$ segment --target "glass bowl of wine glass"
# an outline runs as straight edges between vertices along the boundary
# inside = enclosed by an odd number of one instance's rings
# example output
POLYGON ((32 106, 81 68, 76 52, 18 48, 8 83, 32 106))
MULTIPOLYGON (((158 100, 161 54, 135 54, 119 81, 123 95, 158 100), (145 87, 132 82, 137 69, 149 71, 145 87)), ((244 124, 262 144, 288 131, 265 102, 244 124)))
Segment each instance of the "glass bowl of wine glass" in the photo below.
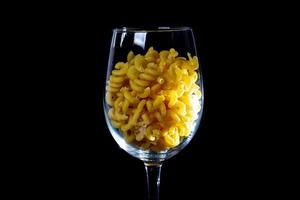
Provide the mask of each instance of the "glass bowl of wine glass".
POLYGON ((105 87, 103 98, 104 114, 110 133, 119 146, 128 153, 144 162, 146 170, 149 200, 158 199, 159 195, 160 172, 163 161, 170 158, 180 152, 191 140, 197 131, 201 120, 204 100, 203 89, 203 79, 199 63, 193 30, 189 27, 158 27, 151 29, 133 28, 126 27, 113 29, 110 51, 107 68, 105 87))

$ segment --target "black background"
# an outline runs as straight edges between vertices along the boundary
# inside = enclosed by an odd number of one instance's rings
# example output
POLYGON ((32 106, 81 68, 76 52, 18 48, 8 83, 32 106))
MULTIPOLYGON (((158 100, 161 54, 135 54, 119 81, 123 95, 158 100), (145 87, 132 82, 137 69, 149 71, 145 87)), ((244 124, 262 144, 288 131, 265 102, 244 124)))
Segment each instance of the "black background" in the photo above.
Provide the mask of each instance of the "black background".
POLYGON ((144 167, 142 162, 130 156, 119 148, 111 136, 105 123, 102 107, 102 95, 111 38, 112 28, 127 26, 139 27, 148 26, 190 26, 194 29, 199 55, 203 65, 205 96, 204 111, 201 124, 197 134, 188 146, 180 153, 163 164, 161 180, 161 199, 210 199, 218 197, 239 199, 281 193, 270 187, 275 179, 272 175, 273 169, 268 163, 274 153, 263 147, 269 138, 265 135, 267 122, 265 117, 270 108, 269 103, 264 97, 266 93, 270 92, 266 74, 269 68, 268 61, 264 59, 264 48, 268 42, 264 30, 269 18, 255 18, 261 10, 256 10, 256 14, 242 6, 238 9, 234 9, 229 5, 208 6, 204 5, 195 6, 191 3, 175 6, 165 5, 160 8, 159 4, 149 5, 145 1, 145 5, 124 3, 128 7, 118 4, 112 5, 92 6, 82 5, 46 6, 32 12, 27 12, 26 18, 18 17, 20 36, 19 50, 25 54, 20 60, 28 61, 30 68, 20 69, 21 73, 26 71, 26 83, 21 81, 18 86, 22 99, 23 110, 18 116, 23 119, 18 128, 30 133, 17 138, 24 148, 17 152, 17 163, 14 167, 16 175, 12 182, 20 187, 18 194, 37 198, 52 197, 95 199, 144 199, 146 192, 146 183, 144 167))

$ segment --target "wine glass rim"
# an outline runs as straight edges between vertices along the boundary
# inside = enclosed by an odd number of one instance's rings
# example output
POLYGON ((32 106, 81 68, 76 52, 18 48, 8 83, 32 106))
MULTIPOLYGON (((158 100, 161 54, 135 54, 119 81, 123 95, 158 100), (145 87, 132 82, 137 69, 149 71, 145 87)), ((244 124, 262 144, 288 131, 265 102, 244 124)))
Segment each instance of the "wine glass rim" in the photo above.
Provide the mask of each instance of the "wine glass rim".
POLYGON ((113 32, 165 32, 182 31, 191 31, 192 29, 191 27, 185 26, 160 26, 158 27, 151 28, 133 27, 129 27, 115 28, 114 27, 113 32))

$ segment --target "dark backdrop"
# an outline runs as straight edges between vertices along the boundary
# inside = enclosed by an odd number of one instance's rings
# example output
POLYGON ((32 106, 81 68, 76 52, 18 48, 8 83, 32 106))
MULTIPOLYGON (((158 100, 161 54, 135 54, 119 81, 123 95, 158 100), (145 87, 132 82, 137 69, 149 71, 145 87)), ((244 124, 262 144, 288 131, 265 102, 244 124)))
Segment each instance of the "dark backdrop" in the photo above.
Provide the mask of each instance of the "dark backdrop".
POLYGON ((44 7, 33 13, 28 13, 28 18, 19 18, 26 33, 22 38, 26 45, 22 45, 23 52, 30 54, 30 64, 35 67, 26 69, 29 84, 24 93, 31 98, 26 100, 26 111, 23 115, 25 120, 31 122, 24 124, 34 136, 25 136, 26 148, 18 152, 20 159, 15 171, 19 172, 16 180, 22 190, 17 193, 26 196, 43 198, 49 196, 67 198, 81 197, 85 199, 143 199, 146 193, 145 176, 143 162, 133 158, 119 148, 111 136, 105 123, 102 107, 102 94, 112 32, 112 28, 126 26, 191 26, 194 30, 199 54, 203 67, 205 98, 204 112, 200 127, 192 142, 180 153, 163 164, 161 180, 161 199, 211 199, 217 197, 243 199, 247 197, 255 197, 259 194, 268 194, 266 186, 273 180, 267 164, 270 154, 261 147, 263 139, 262 134, 265 130, 261 125, 267 122, 262 119, 267 108, 263 106, 263 113, 260 107, 266 103, 262 96, 265 92, 260 84, 263 77, 257 74, 267 71, 263 67, 260 40, 263 36, 258 30, 264 26, 253 20, 253 15, 243 7, 238 10, 215 6, 195 5, 187 2, 183 5, 178 5, 159 7, 157 3, 151 6, 129 3, 126 8, 119 4, 89 7, 81 4, 64 6, 44 7))

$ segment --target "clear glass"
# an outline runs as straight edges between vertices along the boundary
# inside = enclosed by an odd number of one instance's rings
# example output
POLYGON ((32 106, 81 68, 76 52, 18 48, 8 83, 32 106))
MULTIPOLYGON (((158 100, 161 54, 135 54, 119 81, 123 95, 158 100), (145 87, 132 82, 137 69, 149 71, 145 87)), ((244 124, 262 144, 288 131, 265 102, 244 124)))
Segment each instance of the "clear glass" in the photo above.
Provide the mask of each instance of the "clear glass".
MULTIPOLYGON (((193 31, 191 27, 160 27, 152 29, 131 28, 125 27, 123 28, 113 29, 110 51, 107 69, 106 80, 107 85, 116 64, 121 61, 123 62, 127 62, 127 56, 130 51, 133 51, 135 55, 140 54, 145 55, 150 47, 152 47, 159 52, 163 50, 169 50, 173 47, 179 54, 179 56, 187 57, 188 52, 193 56, 198 56, 193 31)), ((111 119, 108 114, 111 107, 108 103, 105 97, 107 94, 107 88, 105 91, 103 102, 105 117, 107 124, 111 134, 120 147, 131 155, 143 161, 145 164, 147 178, 148 194, 148 199, 150 200, 159 199, 160 172, 163 161, 170 158, 178 153, 189 143, 196 133, 200 123, 202 115, 204 99, 203 86, 203 78, 201 72, 201 64, 196 71, 198 77, 196 83, 199 87, 198 88, 202 95, 193 104, 197 104, 201 110, 197 114, 193 123, 191 124, 190 131, 187 137, 182 138, 177 146, 162 150, 157 151, 141 148, 131 143, 128 143, 119 129, 113 127, 111 119)), ((201 61, 199 57, 199 63, 201 61)))

